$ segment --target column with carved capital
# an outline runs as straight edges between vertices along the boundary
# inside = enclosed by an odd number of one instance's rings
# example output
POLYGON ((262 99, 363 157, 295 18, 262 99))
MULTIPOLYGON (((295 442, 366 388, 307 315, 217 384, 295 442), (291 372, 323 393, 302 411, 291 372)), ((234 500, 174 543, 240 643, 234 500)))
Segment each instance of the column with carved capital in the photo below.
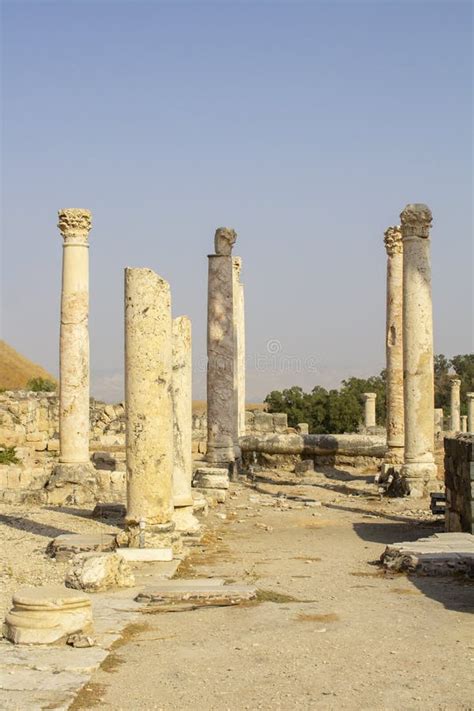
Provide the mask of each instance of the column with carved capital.
POLYGON ((63 255, 61 309, 60 342, 60 401, 59 408, 60 464, 89 464, 89 337, 88 322, 89 300, 89 246, 88 239, 91 226, 91 211, 71 208, 59 211, 59 229, 63 238, 63 255))
POLYGON ((364 403, 364 422, 365 428, 372 428, 376 426, 376 393, 363 393, 364 403))
POLYGON ((403 244, 403 343, 404 367, 405 448, 404 463, 401 471, 406 491, 412 496, 421 496, 425 493, 428 483, 436 478, 437 470, 434 460, 434 395, 433 340, 430 250, 430 228, 432 221, 431 210, 425 204, 408 204, 401 214, 401 225, 403 244))
POLYGON ((235 391, 236 395, 235 400, 236 413, 234 418, 236 427, 235 442, 238 442, 238 438, 245 435, 245 369, 246 365, 245 346, 245 317, 244 294, 244 286, 241 281, 242 258, 238 257, 233 257, 233 291, 234 313, 235 351, 234 350, 235 362, 234 370, 235 386, 235 391))
POLYGON ((461 432, 460 407, 460 398, 461 380, 458 378, 451 378, 450 407, 451 412, 450 419, 450 429, 454 432, 461 432))
POLYGON ((403 384, 403 251, 401 230, 399 226, 392 226, 385 231, 384 240, 387 256, 386 307, 386 410, 387 452, 384 459, 383 469, 384 475, 395 468, 399 471, 403 463, 404 451, 404 409, 403 384))

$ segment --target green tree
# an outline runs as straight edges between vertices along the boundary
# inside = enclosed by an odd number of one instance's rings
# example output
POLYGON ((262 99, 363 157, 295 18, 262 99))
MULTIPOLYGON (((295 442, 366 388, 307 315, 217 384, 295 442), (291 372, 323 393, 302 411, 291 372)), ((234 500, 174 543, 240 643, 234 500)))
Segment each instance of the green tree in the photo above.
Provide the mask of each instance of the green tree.
POLYGON ((434 355, 434 376, 435 398, 435 408, 442 408, 446 411, 449 410, 450 404, 450 376, 449 378, 450 361, 442 354, 434 355))
POLYGON ((27 382, 26 389, 34 392, 54 392, 56 389, 56 385, 53 381, 40 377, 35 378, 31 379, 27 382))
POLYGON ((466 392, 474 392, 474 354, 465 354, 463 355, 456 355, 451 359, 450 363, 457 376, 461 379, 461 411, 463 415, 467 413, 466 392))

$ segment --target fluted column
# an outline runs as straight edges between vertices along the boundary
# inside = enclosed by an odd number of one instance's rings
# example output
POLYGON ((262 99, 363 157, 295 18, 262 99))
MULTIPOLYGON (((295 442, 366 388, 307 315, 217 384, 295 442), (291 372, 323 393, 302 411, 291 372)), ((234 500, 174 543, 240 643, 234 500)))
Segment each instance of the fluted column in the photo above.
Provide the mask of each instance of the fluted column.
POLYGON ((233 257, 233 290, 234 312, 235 348, 234 354, 235 360, 235 368, 234 372, 235 382, 235 391, 236 395, 235 402, 236 412, 234 418, 234 423, 236 427, 235 440, 238 444, 238 438, 245 435, 245 375, 246 362, 245 347, 245 318, 244 295, 244 286, 240 280, 242 265, 242 261, 240 257, 233 257))
POLYGON ((199 524, 193 513, 192 482, 193 469, 192 464, 192 346, 191 321, 186 315, 173 319, 172 329, 173 343, 172 349, 173 355, 172 389, 173 399, 174 458, 173 469, 173 501, 175 509, 173 515, 177 531, 189 533, 199 531, 199 524))
POLYGON ((83 209, 72 208, 59 210, 59 229, 63 238, 63 253, 60 339, 59 431, 60 439, 60 464, 89 465, 89 399, 90 395, 89 372, 89 337, 88 322, 89 300, 89 247, 88 238, 91 227, 91 211, 83 209))
POLYGON ((467 416, 468 420, 467 423, 468 433, 474 433, 474 392, 466 392, 467 404, 467 416))
POLYGON ((364 424, 366 428, 376 427, 376 393, 363 393, 364 403, 364 424))
POLYGON ((227 228, 218 228, 215 235, 215 254, 209 255, 208 300, 208 338, 207 351, 208 355, 207 376, 207 414, 208 436, 206 460, 210 463, 227 467, 232 465, 236 459, 235 442, 236 428, 235 424, 236 400, 234 371, 235 367, 235 343, 232 248, 237 236, 234 230, 227 228))
POLYGON ((434 394, 433 339, 430 251, 430 237, 429 232, 432 221, 431 210, 424 204, 409 204, 401 214, 401 225, 403 244, 403 338, 404 374, 405 442, 405 453, 402 474, 408 493, 413 496, 422 496, 425 492, 427 483, 436 477, 437 468, 434 462, 434 394))
POLYGON ((460 398, 461 380, 457 378, 452 378, 451 381, 450 404, 451 413, 450 420, 450 429, 454 432, 461 432, 460 409, 460 398))
POLYGON ((384 239, 387 256, 386 313, 386 408, 387 452, 384 462, 385 467, 399 466, 403 463, 404 449, 404 408, 403 385, 403 250, 401 230, 399 226, 387 228, 384 239))
POLYGON ((170 288, 168 283, 151 270, 143 268, 125 268, 125 378, 126 424, 127 502, 126 524, 128 535, 128 545, 132 547, 162 547, 169 544, 162 536, 174 528, 172 521, 173 507, 173 412, 172 389, 172 329, 170 288))

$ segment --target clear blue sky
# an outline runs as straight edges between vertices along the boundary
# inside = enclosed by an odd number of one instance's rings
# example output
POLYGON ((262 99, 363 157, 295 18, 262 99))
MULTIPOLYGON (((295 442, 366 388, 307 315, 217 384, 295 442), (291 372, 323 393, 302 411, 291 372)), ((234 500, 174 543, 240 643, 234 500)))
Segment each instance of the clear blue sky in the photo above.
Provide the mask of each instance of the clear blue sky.
POLYGON ((294 384, 336 386, 344 376, 377 374, 384 365, 385 278, 384 228, 395 223, 406 202, 428 202, 434 214, 432 254, 436 351, 449 355, 473 351, 472 132, 472 3, 453 0, 426 2, 211 2, 3 1, 3 192, 2 337, 30 358, 57 373, 61 248, 56 212, 61 207, 87 207, 93 211, 94 228, 91 234, 91 359, 94 394, 112 399, 120 397, 123 362, 123 267, 149 266, 171 282, 174 314, 188 314, 194 323, 195 397, 203 397, 204 374, 207 260, 216 226, 233 226, 239 235, 234 252, 243 257, 246 289, 249 399, 262 398, 269 390, 294 384), (253 367, 256 356, 265 356, 269 340, 278 340, 282 351, 259 372, 253 367), (318 368, 305 368, 306 358, 318 368))

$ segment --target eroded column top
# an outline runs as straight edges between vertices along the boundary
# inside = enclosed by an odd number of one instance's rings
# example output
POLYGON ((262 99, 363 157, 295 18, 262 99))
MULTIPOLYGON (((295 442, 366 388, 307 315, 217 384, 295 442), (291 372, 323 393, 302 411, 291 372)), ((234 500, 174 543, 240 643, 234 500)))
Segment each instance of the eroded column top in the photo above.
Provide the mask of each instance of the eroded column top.
POLYGON ((450 382, 451 382, 451 388, 454 389, 460 389, 461 385, 461 380, 457 378, 452 378, 450 382))
POLYGON ((88 244, 88 238, 92 223, 92 214, 90 210, 78 208, 67 208, 58 211, 58 227, 64 240, 64 244, 88 244))
POLYGON ((237 238, 237 234, 234 229, 227 227, 220 227, 216 229, 214 242, 216 255, 223 256, 227 256, 231 255, 233 246, 237 238))
POLYGON ((400 215, 401 223, 401 227, 403 238, 414 236, 425 238, 429 238, 429 232, 432 222, 432 214, 430 208, 425 204, 408 204, 404 209, 400 215))
POLYGON ((367 400, 375 399, 377 395, 376 393, 362 393, 363 397, 367 400))
POLYGON ((386 250, 388 256, 393 256, 396 254, 401 254, 403 251, 402 234, 400 226, 390 226, 384 233, 384 242, 386 250))
POLYGON ((466 394, 466 398, 469 400, 473 400, 474 398, 474 392, 467 392, 466 394))

